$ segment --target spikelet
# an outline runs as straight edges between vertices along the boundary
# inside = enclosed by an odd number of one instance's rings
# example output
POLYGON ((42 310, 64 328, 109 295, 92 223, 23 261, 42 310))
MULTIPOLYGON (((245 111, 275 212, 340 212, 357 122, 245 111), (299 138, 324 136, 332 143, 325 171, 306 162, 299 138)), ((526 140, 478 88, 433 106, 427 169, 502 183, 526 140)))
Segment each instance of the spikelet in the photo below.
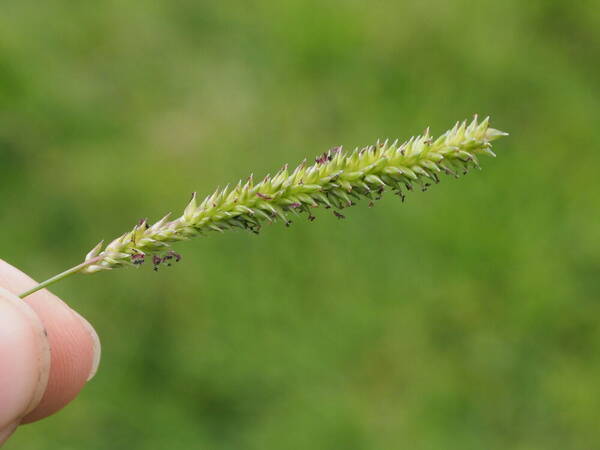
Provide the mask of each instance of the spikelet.
POLYGON ((310 221, 314 220, 311 209, 321 206, 334 209, 335 217, 345 218, 338 210, 354 205, 356 200, 367 198, 371 207, 373 200, 379 199, 385 190, 392 190, 404 200, 405 193, 417 186, 424 190, 437 181, 442 173, 456 177, 466 174, 471 168, 479 168, 478 155, 496 156, 491 149, 491 141, 507 134, 490 127, 488 118, 479 122, 476 115, 471 123, 459 123, 435 140, 430 136, 428 128, 421 136, 414 137, 403 144, 383 142, 347 153, 340 147, 333 148, 317 157, 313 165, 307 165, 305 160, 291 172, 286 165, 273 176, 267 175, 262 181, 255 183, 252 175, 244 182, 240 182, 232 188, 218 189, 199 203, 195 192, 179 219, 169 220, 169 214, 151 226, 144 219, 131 230, 103 247, 103 243, 98 244, 86 255, 86 261, 96 260, 81 271, 89 273, 121 267, 142 264, 146 258, 151 257, 156 269, 159 264, 179 260, 180 256, 170 250, 170 244, 213 231, 221 232, 238 227, 258 234, 263 223, 278 221, 290 225, 290 214, 306 213, 310 221))

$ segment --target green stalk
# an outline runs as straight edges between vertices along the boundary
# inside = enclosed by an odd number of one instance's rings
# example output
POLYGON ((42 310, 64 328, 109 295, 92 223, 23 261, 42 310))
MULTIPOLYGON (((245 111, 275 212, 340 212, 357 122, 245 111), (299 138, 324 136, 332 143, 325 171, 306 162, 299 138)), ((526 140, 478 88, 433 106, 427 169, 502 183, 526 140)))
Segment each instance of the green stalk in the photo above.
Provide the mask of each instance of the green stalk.
POLYGON ((50 278, 26 291, 18 295, 22 299, 29 295, 30 295, 53 284, 70 276, 79 272, 83 269, 90 265, 100 261, 102 257, 97 257, 86 261, 50 278))
POLYGON ((416 186, 426 191, 433 183, 438 183, 442 174, 458 177, 479 166, 477 156, 482 155, 496 156, 491 149, 491 142, 508 134, 489 127, 489 118, 479 122, 476 115, 471 123, 457 123, 453 128, 434 140, 427 129, 423 135, 412 138, 403 144, 382 142, 347 153, 336 147, 317 157, 313 165, 307 165, 306 160, 290 172, 287 165, 273 176, 269 175, 256 184, 251 176, 244 182, 240 181, 233 189, 218 189, 198 204, 195 192, 180 218, 169 220, 170 214, 150 226, 144 219, 130 231, 117 238, 104 247, 102 241, 87 254, 83 263, 53 277, 21 295, 23 297, 76 273, 93 273, 125 266, 140 266, 151 256, 155 271, 160 264, 179 260, 180 256, 170 250, 170 244, 214 231, 221 232, 238 227, 258 234, 263 224, 281 220, 287 225, 291 224, 288 215, 306 213, 310 221, 315 220, 311 210, 318 207, 333 208, 335 217, 345 218, 339 211, 353 205, 359 200, 365 198, 371 203, 379 199, 385 190, 392 190, 404 200, 405 194, 416 186))

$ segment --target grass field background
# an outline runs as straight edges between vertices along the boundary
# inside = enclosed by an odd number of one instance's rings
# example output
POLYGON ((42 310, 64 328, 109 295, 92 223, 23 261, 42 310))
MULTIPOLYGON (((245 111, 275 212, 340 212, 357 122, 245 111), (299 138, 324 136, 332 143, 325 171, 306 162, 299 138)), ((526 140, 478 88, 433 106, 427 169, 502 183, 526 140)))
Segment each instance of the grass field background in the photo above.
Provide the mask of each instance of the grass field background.
POLYGON ((185 258, 178 266, 155 273, 148 267, 72 278, 52 289, 95 324, 104 344, 101 370, 75 403, 54 417, 19 430, 7 450, 127 449, 378 450, 497 449, 532 450, 600 448, 600 181, 600 10, 596 1, 521 0, 331 1, 304 0, 231 2, 175 1, 89 2, 6 0, 0 6, 0 256, 40 280, 75 264, 98 240, 116 237, 145 216, 155 221, 168 211, 180 212, 193 190, 203 194, 254 172, 257 177, 336 145, 362 146, 384 137, 405 139, 429 126, 436 135, 474 113, 492 116, 492 125, 512 134, 496 144, 497 160, 483 159, 484 170, 458 180, 447 178, 428 192, 411 194, 404 205, 390 194, 370 210, 366 205, 348 210, 345 222, 322 210, 313 224, 299 219, 291 228, 268 226, 260 236, 242 233, 217 234, 175 247, 185 258))

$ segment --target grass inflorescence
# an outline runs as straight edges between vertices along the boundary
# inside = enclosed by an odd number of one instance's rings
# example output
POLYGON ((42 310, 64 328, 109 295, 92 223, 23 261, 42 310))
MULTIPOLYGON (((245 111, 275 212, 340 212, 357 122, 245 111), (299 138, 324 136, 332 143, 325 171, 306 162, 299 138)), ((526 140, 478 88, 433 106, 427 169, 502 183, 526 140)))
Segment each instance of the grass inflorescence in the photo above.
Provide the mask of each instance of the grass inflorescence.
POLYGON ((169 248, 171 243, 189 239, 212 231, 223 232, 237 227, 258 234, 264 224, 280 221, 287 225, 291 224, 290 216, 305 214, 310 221, 314 220, 313 210, 318 207, 330 208, 337 218, 345 218, 340 211, 362 199, 368 200, 370 205, 387 190, 391 190, 403 200, 407 192, 417 188, 425 190, 431 185, 439 182, 441 173, 459 178, 473 168, 479 168, 478 156, 484 154, 495 156, 491 149, 491 141, 507 134, 489 127, 489 118, 479 122, 476 116, 471 123, 461 122, 436 139, 431 138, 428 128, 424 133, 403 143, 385 141, 347 153, 340 147, 332 148, 315 159, 314 163, 308 164, 306 160, 292 170, 285 166, 272 176, 268 175, 258 183, 252 176, 231 188, 219 189, 199 202, 195 192, 180 217, 170 221, 170 213, 152 225, 145 220, 140 221, 132 230, 117 238, 104 247, 102 241, 88 253, 80 272, 89 273, 125 266, 139 266, 149 259, 156 269, 161 264, 180 260, 180 256, 169 248))
POLYGON ((237 227, 258 234, 265 223, 281 221, 287 225, 291 224, 290 216, 306 214, 309 221, 314 221, 313 209, 320 207, 329 208, 338 219, 346 218, 340 211, 355 204, 358 200, 367 199, 370 206, 390 189, 404 201, 406 193, 417 188, 425 191, 433 184, 439 182, 442 174, 460 177, 474 168, 479 168, 478 155, 485 154, 493 156, 491 141, 508 134, 489 127, 489 118, 479 122, 476 115, 471 124, 464 121, 434 140, 427 129, 424 133, 403 143, 385 141, 347 153, 340 147, 335 147, 318 156, 311 165, 305 160, 292 171, 285 166, 273 176, 267 175, 261 182, 255 182, 252 175, 232 188, 219 189, 199 202, 195 192, 180 217, 170 220, 170 213, 151 226, 144 218, 132 229, 106 245, 101 242, 88 253, 83 262, 43 282, 20 294, 21 299, 76 273, 91 273, 126 266, 139 266, 150 260, 156 271, 161 264, 169 265, 180 260, 181 256, 169 247, 174 242, 185 240, 214 231, 220 232, 237 227))

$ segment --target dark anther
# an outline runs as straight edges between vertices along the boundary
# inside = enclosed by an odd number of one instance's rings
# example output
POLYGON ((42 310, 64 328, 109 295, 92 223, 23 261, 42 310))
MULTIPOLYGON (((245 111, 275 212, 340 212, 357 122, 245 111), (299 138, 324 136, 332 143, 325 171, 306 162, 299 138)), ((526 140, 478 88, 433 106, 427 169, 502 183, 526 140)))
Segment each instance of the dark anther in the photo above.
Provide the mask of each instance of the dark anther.
POLYGON ((286 221, 285 226, 288 227, 293 223, 291 220, 287 220, 289 221, 286 221))
POLYGON ((169 250, 169 254, 168 252, 163 259, 163 261, 166 259, 171 259, 175 258, 175 262, 177 262, 181 261, 181 256, 179 253, 175 253, 173 250, 169 250))
POLYGON ((181 259, 182 258, 181 255, 173 251, 169 251, 162 259, 162 262, 167 262, 169 267, 171 265, 170 261, 175 258, 175 262, 179 262, 181 259))
POLYGON ((152 260, 154 267, 153 266, 154 271, 158 271, 158 266, 161 264, 162 260, 159 256, 155 255, 153 255, 153 259, 152 260))
POLYGON ((145 255, 141 253, 135 253, 131 255, 131 259, 132 263, 136 265, 140 265, 144 263, 145 261, 145 255))
POLYGON ((316 219, 316 216, 312 215, 309 215, 308 218, 309 221, 312 222, 316 219))
POLYGON ((368 207, 371 208, 374 206, 374 202, 372 201, 371 201, 368 203, 368 207))
POLYGON ((333 214, 339 219, 345 219, 345 216, 336 211, 333 211, 333 214))
POLYGON ((327 152, 315 158, 315 163, 320 164, 318 165, 326 163, 329 159, 328 158, 327 152))

